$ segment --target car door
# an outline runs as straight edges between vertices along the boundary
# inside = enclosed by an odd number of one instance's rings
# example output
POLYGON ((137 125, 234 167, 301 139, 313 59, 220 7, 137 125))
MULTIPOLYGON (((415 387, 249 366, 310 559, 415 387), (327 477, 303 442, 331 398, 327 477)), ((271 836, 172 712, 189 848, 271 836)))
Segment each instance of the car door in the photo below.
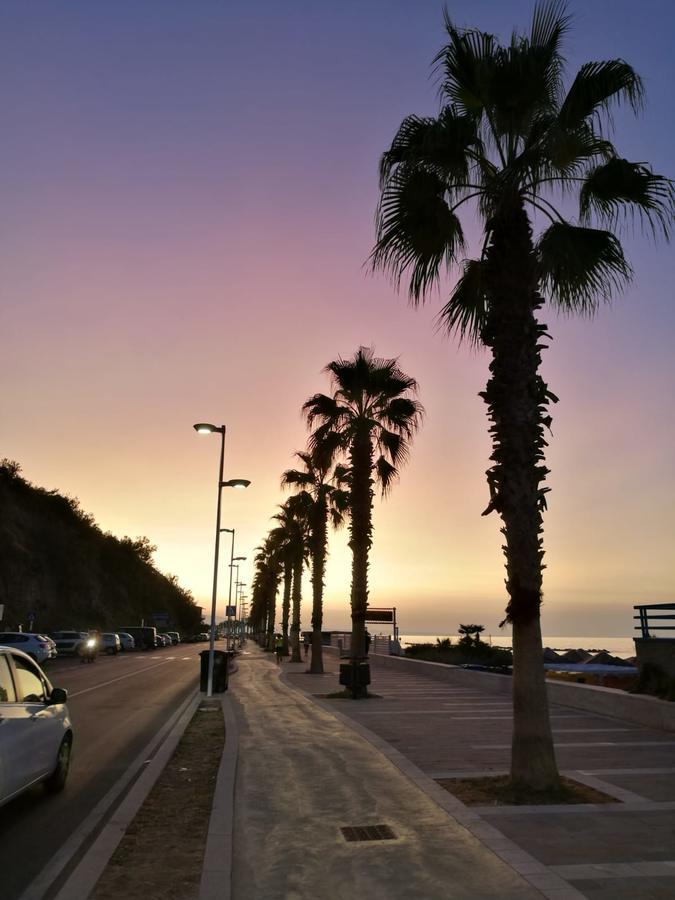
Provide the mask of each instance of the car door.
POLYGON ((16 702, 15 689, 7 654, 0 652, 0 804, 23 787, 25 775, 24 768, 21 762, 30 733, 26 722, 22 722, 23 712, 16 702))
POLYGON ((11 658, 16 696, 15 704, 8 704, 13 707, 13 717, 7 724, 14 732, 14 750, 21 755, 12 757, 11 766, 21 789, 47 774, 54 768, 61 734, 61 725, 55 707, 47 705, 47 685, 37 666, 31 660, 14 653, 11 658))

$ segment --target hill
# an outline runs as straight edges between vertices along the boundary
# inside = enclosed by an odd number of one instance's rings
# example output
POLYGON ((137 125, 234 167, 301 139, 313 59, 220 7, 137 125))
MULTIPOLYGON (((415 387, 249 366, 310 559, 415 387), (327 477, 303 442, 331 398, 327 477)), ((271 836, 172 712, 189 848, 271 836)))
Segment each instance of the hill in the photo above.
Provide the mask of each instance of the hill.
POLYGON ((13 631, 20 623, 27 631, 29 612, 35 615, 34 630, 42 632, 64 628, 113 630, 124 625, 152 624, 152 613, 168 613, 173 626, 181 632, 192 633, 200 630, 201 612, 189 592, 179 586, 175 577, 162 574, 153 566, 152 555, 155 549, 147 538, 119 538, 101 530, 92 517, 81 509, 78 500, 34 485, 23 478, 18 464, 7 459, 0 461, 0 604, 4 604, 4 617, 0 628, 13 631))

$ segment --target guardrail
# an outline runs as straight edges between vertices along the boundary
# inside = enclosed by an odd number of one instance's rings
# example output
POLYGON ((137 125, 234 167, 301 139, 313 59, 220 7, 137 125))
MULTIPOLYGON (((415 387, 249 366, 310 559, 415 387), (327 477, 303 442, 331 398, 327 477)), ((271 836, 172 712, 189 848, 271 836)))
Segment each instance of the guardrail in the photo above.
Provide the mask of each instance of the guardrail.
POLYGON ((668 603, 664 604, 657 604, 637 605, 632 608, 639 613, 632 618, 639 621, 639 625, 634 626, 636 630, 640 630, 642 639, 657 638, 651 633, 654 631, 675 631, 675 625, 662 625, 654 624, 655 621, 668 620, 675 620, 675 603, 668 603), (670 610, 671 614, 659 612, 663 610, 670 610))

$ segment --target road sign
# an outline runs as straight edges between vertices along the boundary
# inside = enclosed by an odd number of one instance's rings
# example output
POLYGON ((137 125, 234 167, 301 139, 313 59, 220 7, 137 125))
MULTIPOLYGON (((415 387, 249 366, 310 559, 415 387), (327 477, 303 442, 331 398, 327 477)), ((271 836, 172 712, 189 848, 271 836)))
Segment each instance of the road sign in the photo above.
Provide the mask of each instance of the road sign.
POLYGON ((390 623, 395 621, 394 613, 394 609, 386 609, 368 608, 366 614, 366 621, 373 623, 390 623))
POLYGON ((152 618, 156 625, 161 625, 165 626, 169 625, 170 618, 168 613, 153 613, 152 618))
POLYGON ((236 606, 234 605, 227 605, 226 608, 226 616, 229 617, 236 617, 236 606))

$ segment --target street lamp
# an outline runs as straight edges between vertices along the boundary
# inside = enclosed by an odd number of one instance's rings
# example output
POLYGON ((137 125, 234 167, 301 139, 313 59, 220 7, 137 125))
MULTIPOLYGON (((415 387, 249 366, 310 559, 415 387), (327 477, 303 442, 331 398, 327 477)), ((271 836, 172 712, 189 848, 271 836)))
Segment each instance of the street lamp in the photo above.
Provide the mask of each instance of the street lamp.
POLYGON ((221 503, 222 487, 229 487, 241 489, 248 487, 251 482, 246 479, 237 478, 223 481, 224 461, 224 453, 226 429, 225 425, 218 426, 208 423, 198 423, 193 426, 199 434, 210 434, 217 433, 221 435, 221 447, 219 469, 217 500, 213 582, 211 612, 211 622, 209 648, 209 657, 207 691, 207 697, 212 697, 214 660, 215 623, 220 532, 221 503))

